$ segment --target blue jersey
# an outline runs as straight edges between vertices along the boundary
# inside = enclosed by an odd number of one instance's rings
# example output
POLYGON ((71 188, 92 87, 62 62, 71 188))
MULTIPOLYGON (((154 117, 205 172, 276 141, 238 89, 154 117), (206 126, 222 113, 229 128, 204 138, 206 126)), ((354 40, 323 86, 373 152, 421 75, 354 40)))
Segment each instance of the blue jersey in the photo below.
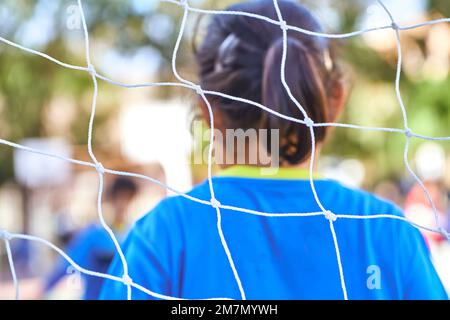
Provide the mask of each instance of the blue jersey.
MULTIPOLYGON (((64 251, 80 266, 91 271, 106 273, 116 251, 114 244, 108 233, 100 225, 92 224, 79 232, 64 251)), ((49 291, 54 285, 66 275, 70 275, 74 273, 74 269, 70 268, 70 264, 64 259, 60 258, 55 268, 46 280, 45 291, 49 291)), ((90 276, 82 274, 85 288, 84 287, 83 299, 89 300, 98 298, 103 281, 103 279, 98 277, 90 276)))
MULTIPOLYGON (((223 232, 248 299, 342 299, 343 295, 335 249, 329 223, 324 216, 300 217, 265 217, 221 209, 223 232)), ((165 198, 157 207, 137 222, 123 244, 123 248, 129 267, 129 274, 133 281, 157 293, 191 299, 222 297, 240 299, 240 294, 218 234, 215 208, 178 196, 165 198)), ((392 219, 348 219, 340 218, 334 222, 349 299, 447 299, 447 295, 432 264, 427 247, 419 231, 406 222, 392 219)), ((231 205, 270 213, 297 212, 320 212, 307 179, 270 179, 247 177, 220 176, 213 179, 216 198, 224 205, 231 205)), ((315 183, 318 195, 325 208, 337 214, 369 215, 378 214, 403 215, 397 207, 366 192, 349 188, 331 180, 319 179, 315 183)), ((101 295, 101 299, 126 299, 126 287, 121 283, 105 280, 101 295)), ((209 201, 211 197, 207 182, 192 189, 189 195, 209 201)), ((122 265, 117 255, 108 272, 120 277, 123 273, 122 265)), ((152 297, 133 288, 132 299, 148 299, 152 297)))

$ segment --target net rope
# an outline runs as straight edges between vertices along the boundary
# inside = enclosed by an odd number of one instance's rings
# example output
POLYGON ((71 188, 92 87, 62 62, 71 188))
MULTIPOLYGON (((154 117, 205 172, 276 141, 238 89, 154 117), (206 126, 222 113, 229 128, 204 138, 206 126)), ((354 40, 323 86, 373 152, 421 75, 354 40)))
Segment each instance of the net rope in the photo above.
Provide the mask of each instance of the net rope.
MULTIPOLYGON (((207 10, 191 6, 188 0, 160 0, 180 7, 183 11, 178 35, 173 51, 171 63, 173 75, 179 82, 161 82, 132 84, 119 82, 97 72, 91 60, 90 40, 82 0, 77 0, 84 37, 86 66, 79 66, 66 63, 39 51, 24 46, 0 36, 0 42, 26 52, 46 59, 64 68, 88 73, 92 80, 93 92, 87 142, 88 153, 91 161, 83 161, 36 149, 0 138, 0 144, 44 156, 58 159, 73 164, 92 168, 98 175, 97 213, 101 225, 108 233, 115 246, 123 267, 123 275, 119 277, 86 269, 79 265, 61 249, 46 239, 31 235, 10 232, 0 227, 0 238, 4 241, 9 265, 15 290, 15 298, 19 300, 19 281, 16 273, 10 242, 15 239, 19 239, 36 242, 53 250, 63 258, 79 272, 88 275, 103 278, 122 283, 127 289, 127 299, 132 300, 132 287, 155 298, 168 300, 183 299, 154 292, 135 282, 129 275, 127 261, 115 235, 104 219, 102 208, 102 200, 105 174, 142 179, 162 187, 186 199, 214 208, 217 216, 217 232, 235 280, 240 299, 246 299, 245 287, 239 276, 239 268, 235 263, 222 229, 222 210, 232 210, 241 213, 274 218, 322 216, 328 220, 336 255, 336 266, 338 270, 343 299, 347 300, 348 296, 338 239, 333 223, 338 219, 391 219, 403 221, 417 228, 440 234, 450 241, 450 235, 440 223, 436 206, 423 182, 410 166, 408 156, 411 138, 433 141, 449 141, 450 136, 434 137, 418 134, 409 128, 406 110, 400 88, 400 83, 402 72, 402 46, 399 32, 441 23, 450 23, 450 18, 442 18, 421 23, 402 26, 397 24, 388 8, 381 0, 377 1, 391 21, 392 24, 339 34, 316 32, 289 25, 284 20, 277 0, 273 0, 273 5, 277 15, 277 20, 264 16, 247 12, 233 11, 207 10), (98 79, 122 88, 138 88, 170 86, 184 88, 192 91, 201 97, 208 109, 211 132, 208 150, 208 184, 211 197, 210 201, 203 200, 177 190, 154 178, 142 174, 105 168, 96 158, 93 148, 93 135, 98 93, 98 79), (311 155, 309 167, 309 181, 314 198, 321 211, 315 212, 263 212, 246 208, 223 204, 216 198, 212 178, 212 163, 214 147, 214 115, 207 96, 216 96, 252 105, 282 119, 307 126, 311 135, 311 155), (316 123, 310 119, 301 104, 292 94, 285 78, 288 31, 301 33, 312 36, 333 39, 345 39, 376 31, 389 29, 393 31, 396 40, 397 60, 395 78, 395 93, 403 117, 403 128, 373 127, 342 123, 316 123), (368 215, 336 214, 324 207, 317 193, 313 177, 313 171, 315 160, 315 137, 314 128, 326 126, 359 130, 376 131, 403 134, 406 139, 403 161, 407 170, 422 189, 433 211, 436 227, 433 228, 417 224, 403 216, 376 213, 368 215), (198 13, 210 15, 238 15, 262 20, 280 27, 283 39, 283 51, 280 66, 281 80, 287 94, 303 115, 303 119, 294 118, 275 111, 269 106, 265 106, 257 102, 215 91, 204 90, 197 84, 182 77, 177 71, 177 57, 186 27, 189 13, 198 13)), ((229 297, 208 297, 204 299, 233 299, 229 297)))

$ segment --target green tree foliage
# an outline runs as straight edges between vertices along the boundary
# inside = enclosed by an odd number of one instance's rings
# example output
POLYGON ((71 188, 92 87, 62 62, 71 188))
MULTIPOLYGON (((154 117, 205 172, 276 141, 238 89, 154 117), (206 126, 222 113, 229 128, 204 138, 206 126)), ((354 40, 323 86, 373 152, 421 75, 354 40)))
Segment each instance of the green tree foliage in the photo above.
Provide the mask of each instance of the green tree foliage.
MULTIPOLYGON (((64 69, 39 57, 30 55, 0 43, 0 138, 18 142, 25 137, 46 136, 43 114, 46 105, 57 95, 65 95, 77 103, 77 116, 66 137, 74 144, 85 144, 89 111, 89 100, 92 94, 92 82, 86 73, 64 69)), ((174 80, 170 67, 170 59, 177 34, 182 10, 173 4, 144 1, 149 6, 142 5, 137 11, 132 1, 112 0, 85 0, 84 4, 92 43, 98 41, 124 54, 131 53, 144 46, 154 47, 160 54, 163 62, 158 72, 158 81, 174 80), (159 33, 158 24, 146 33, 149 23, 161 13, 169 17, 174 27, 163 41, 149 37, 149 32, 159 33)), ((388 54, 378 52, 370 47, 359 37, 340 42, 342 55, 350 67, 353 75, 349 82, 353 88, 347 110, 340 121, 376 126, 403 127, 400 109, 395 99, 394 87, 395 67, 395 49, 388 54)), ((36 14, 37 8, 51 5, 55 9, 47 14, 54 24, 47 41, 37 49, 66 62, 84 66, 83 48, 74 49, 72 45, 82 46, 80 31, 68 31, 67 26, 68 5, 76 5, 75 1, 32 0, 3 0, 0 6, 0 36, 20 43, 24 25, 36 14)), ((336 129, 334 135, 324 152, 344 157, 355 157, 363 160, 371 173, 371 184, 382 178, 398 176, 403 173, 402 155, 405 139, 403 135, 363 132, 347 129, 336 129)), ((424 77, 411 77, 403 75, 401 86, 408 112, 410 126, 419 133, 433 135, 447 135, 450 121, 449 105, 450 99, 450 78, 431 80, 424 77)), ((329 2, 340 18, 339 26, 329 31, 338 32, 358 29, 357 20, 368 5, 368 1, 310 1, 305 4, 320 14, 323 3, 329 2)), ((193 79, 195 73, 192 67, 191 41, 187 38, 180 51, 178 62, 181 72, 193 79)), ((12 148, 0 146, 0 184, 12 178, 12 148)), ((429 0, 429 7, 432 17, 450 16, 449 0, 429 0)), ((235 1, 225 0, 195 1, 205 8, 221 8, 235 1)), ((102 112, 102 101, 100 96, 99 116, 95 124, 100 125, 111 116, 112 104, 102 112)), ((106 86, 101 88, 101 96, 113 96, 123 89, 106 86)), ((164 97, 181 94, 179 89, 159 89, 158 94, 164 97)), ((418 46, 423 48, 424 40, 419 36, 412 39, 418 46)), ((188 30, 194 25, 198 15, 191 14, 188 30)))

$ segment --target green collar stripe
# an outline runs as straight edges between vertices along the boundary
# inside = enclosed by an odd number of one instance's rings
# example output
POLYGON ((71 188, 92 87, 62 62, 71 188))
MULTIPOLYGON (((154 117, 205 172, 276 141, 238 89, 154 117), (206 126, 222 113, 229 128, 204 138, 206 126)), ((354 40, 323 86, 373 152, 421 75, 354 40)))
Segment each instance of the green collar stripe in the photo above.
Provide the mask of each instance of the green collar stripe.
MULTIPOLYGON (((301 168, 288 168, 284 167, 280 168, 267 168, 255 166, 245 165, 235 165, 228 168, 222 170, 217 173, 217 176, 222 177, 231 177, 229 176, 238 177, 258 178, 267 179, 285 179, 304 180, 308 180, 310 176, 309 170, 301 168)), ((318 174, 313 172, 313 179, 322 179, 322 177, 318 174)))

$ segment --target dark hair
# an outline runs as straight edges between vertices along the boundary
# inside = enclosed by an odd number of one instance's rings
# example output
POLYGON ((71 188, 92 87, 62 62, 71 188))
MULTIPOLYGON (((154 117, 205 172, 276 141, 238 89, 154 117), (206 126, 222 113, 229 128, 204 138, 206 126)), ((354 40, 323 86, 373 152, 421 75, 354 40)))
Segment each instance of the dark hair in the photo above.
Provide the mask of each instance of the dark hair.
POLYGON ((118 196, 121 192, 126 192, 132 197, 137 193, 138 189, 138 188, 135 182, 130 179, 126 177, 119 176, 113 181, 108 191, 108 194, 110 198, 114 198, 118 196))
MULTIPOLYGON (((195 54, 199 68, 200 83, 203 89, 217 91, 258 102, 283 114, 303 120, 302 113, 289 97, 281 81, 281 62, 283 50, 282 29, 278 26, 259 19, 236 15, 215 15, 210 23, 204 40, 195 54)), ((329 120, 328 93, 340 77, 340 73, 334 61, 331 47, 326 39, 307 35, 295 31, 288 31, 286 70, 286 80, 294 97, 301 103, 309 117, 315 122, 325 122, 329 120)), ((302 162, 311 153, 311 137, 307 126, 279 118, 248 104, 224 98, 209 97, 213 107, 221 113, 226 128, 260 128, 280 130, 280 161, 295 164, 302 162)), ((287 0, 279 0, 278 4, 286 24, 317 32, 322 30, 320 25, 310 12, 303 6, 287 0)), ((226 10, 254 13, 278 20, 273 2, 268 0, 240 3, 230 6, 226 10)), ((316 142, 324 141, 326 132, 326 127, 314 127, 316 142)))

